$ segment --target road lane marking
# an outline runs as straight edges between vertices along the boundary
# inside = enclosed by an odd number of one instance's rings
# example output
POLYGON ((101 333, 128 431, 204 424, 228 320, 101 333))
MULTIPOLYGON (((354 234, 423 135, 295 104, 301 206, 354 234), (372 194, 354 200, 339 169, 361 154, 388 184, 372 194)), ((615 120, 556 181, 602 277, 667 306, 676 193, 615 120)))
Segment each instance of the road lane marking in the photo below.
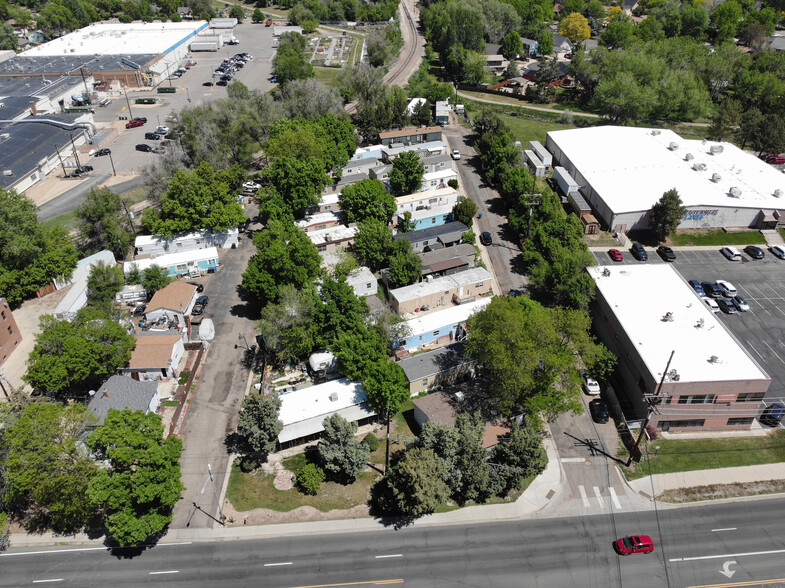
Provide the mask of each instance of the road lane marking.
POLYGON ((39 580, 35 580, 31 583, 44 583, 61 582, 63 581, 62 577, 61 579, 53 579, 39 580))
POLYGON ((300 586, 292 588, 329 588, 346 586, 369 585, 380 585, 403 584, 405 580, 401 579, 391 579, 389 580, 364 581, 340 583, 316 585, 300 586))
POLYGON ((698 585, 690 586, 687 588, 735 588, 749 586, 758 586, 776 584, 785 582, 785 578, 778 578, 778 579, 743 581, 727 583, 704 585, 698 585))
POLYGON ((292 565, 292 562, 278 562, 276 563, 270 563, 264 564, 264 567, 285 566, 292 565))
MULTIPOLYGON (((110 551, 114 548, 106 547, 94 547, 92 548, 75 548, 26 552, 6 553, 0 553, 0 557, 49 554, 66 553, 72 552, 95 551, 101 550, 106 551, 110 551)), ((150 544, 149 546, 161 547, 172 546, 191 545, 193 542, 179 542, 177 543, 161 543, 156 545, 150 544)))
POLYGON ((586 463, 586 458, 582 457, 564 457, 559 460, 563 463, 586 463))
POLYGON ((580 492, 584 507, 590 507, 590 505, 585 489, 583 485, 579 485, 578 487, 580 492))
POLYGON ((404 556, 401 554, 390 554, 388 555, 379 555, 375 556, 376 559, 395 558, 399 558, 404 556))
POLYGON ((609 491, 611 496, 612 501, 616 509, 620 510, 623 508, 622 507, 619 501, 616 493, 613 487, 609 487, 609 491))
POLYGON ((695 561, 715 559, 727 559, 737 557, 765 555, 780 554, 785 553, 785 549, 777 550, 754 552, 739 553, 716 555, 679 558, 669 559, 668 562, 680 562, 695 561))
POLYGON ((604 503, 600 490, 597 486, 594 486, 593 489, 596 497, 599 503, 601 508, 604 508, 604 503))
POLYGON ((738 530, 736 529, 738 528, 733 527, 735 528, 727 528, 711 529, 712 532, 732 531, 738 530))
POLYGON ((170 574, 175 574, 180 572, 177 570, 168 570, 170 571, 165 571, 149 572, 149 575, 153 575, 170 574))

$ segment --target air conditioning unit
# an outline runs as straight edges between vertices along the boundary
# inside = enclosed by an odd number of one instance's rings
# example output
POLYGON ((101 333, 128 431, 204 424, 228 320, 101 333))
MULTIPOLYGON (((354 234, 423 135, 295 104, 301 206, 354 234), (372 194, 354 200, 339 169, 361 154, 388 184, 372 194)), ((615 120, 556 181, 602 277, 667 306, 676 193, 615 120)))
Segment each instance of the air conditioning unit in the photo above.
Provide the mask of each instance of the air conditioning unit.
POLYGON ((712 181, 716 183, 720 182, 722 178, 722 176, 718 173, 714 173, 712 176, 712 181))
POLYGON ((655 129, 656 130, 652 130, 651 134, 654 136, 658 136, 661 134, 661 130, 655 129))
POLYGON ((13 171, 11 170, 4 170, 3 172, 3 176, 11 176, 13 175, 13 171))
POLYGON ((736 187, 731 187, 729 192, 731 197, 740 198, 742 194, 742 190, 740 188, 736 187))
POLYGON ((463 402, 465 398, 465 394, 461 391, 457 391, 454 395, 456 402, 463 402))
POLYGON ((782 195, 782 190, 778 188, 779 189, 775 189, 773 195, 778 198, 780 198, 782 195))
POLYGON ((332 392, 329 396, 329 400, 332 402, 336 402, 338 400, 338 396, 337 392, 332 392))
POLYGON ((678 150, 679 147, 678 143, 674 142, 671 142, 668 147, 669 150, 674 151, 678 150))
POLYGON ((693 170, 698 171, 705 171, 707 167, 705 163, 694 163, 692 167, 693 167, 693 170))
POLYGON ((714 145, 710 147, 710 152, 712 155, 721 153, 724 151, 724 147, 721 145, 714 145))
POLYGON ((691 161, 694 159, 694 155, 691 153, 687 153, 685 156, 685 161, 691 161))

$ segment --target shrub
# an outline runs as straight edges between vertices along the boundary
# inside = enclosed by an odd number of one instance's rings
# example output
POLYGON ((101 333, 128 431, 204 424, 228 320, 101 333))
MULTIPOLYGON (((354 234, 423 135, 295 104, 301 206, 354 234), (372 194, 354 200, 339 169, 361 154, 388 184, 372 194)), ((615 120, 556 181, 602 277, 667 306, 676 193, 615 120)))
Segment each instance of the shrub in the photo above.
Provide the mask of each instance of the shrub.
POLYGON ((178 378, 178 385, 182 385, 180 386, 186 385, 190 376, 190 371, 186 370, 183 370, 178 378))
POLYGON ((380 446, 381 442, 373 433, 369 433, 363 438, 362 442, 367 445, 371 452, 375 451, 380 446))
POLYGON ((453 179, 448 180, 448 186, 454 189, 458 189, 459 183, 458 185, 458 180, 453 178, 453 179))
POLYGON ((305 494, 314 495, 318 494, 321 488, 321 484, 325 479, 325 473, 321 468, 311 463, 307 463, 302 469, 300 473, 296 478, 296 484, 299 490, 305 494))
POLYGON ((474 232, 473 231, 469 231, 463 234, 461 239, 462 243, 473 244, 475 243, 476 237, 474 232))

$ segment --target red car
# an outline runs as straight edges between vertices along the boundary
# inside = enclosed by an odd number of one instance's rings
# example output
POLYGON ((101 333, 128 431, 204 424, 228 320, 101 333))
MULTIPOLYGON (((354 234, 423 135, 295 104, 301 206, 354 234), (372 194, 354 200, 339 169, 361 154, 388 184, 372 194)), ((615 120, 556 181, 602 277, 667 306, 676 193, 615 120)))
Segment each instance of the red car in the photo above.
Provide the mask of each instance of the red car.
POLYGON ((771 164, 781 164, 785 163, 785 157, 783 157, 777 154, 771 154, 765 157, 765 162, 771 164))
POLYGON ((144 125, 144 122, 143 122, 139 120, 133 120, 125 124, 126 129, 134 128, 139 127, 144 125))
POLYGON ((649 536, 643 535, 637 536, 628 536, 621 538, 614 542, 614 548, 619 554, 624 556, 637 553, 650 553, 654 551, 653 539, 649 536))
POLYGON ((611 249, 607 252, 613 261, 620 262, 624 260, 623 255, 621 251, 617 249, 611 249))

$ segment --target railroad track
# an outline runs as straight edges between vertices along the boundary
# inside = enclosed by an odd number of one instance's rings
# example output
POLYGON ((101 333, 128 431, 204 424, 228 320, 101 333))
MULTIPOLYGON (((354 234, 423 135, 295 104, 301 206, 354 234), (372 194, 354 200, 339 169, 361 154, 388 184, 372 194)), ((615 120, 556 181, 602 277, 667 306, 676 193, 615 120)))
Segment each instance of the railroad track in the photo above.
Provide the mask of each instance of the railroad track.
POLYGON ((401 10, 400 26, 404 44, 401 55, 384 78, 384 82, 389 85, 404 86, 417 69, 424 54, 424 39, 419 33, 417 26, 417 17, 413 1, 411 7, 408 0, 401 0, 400 6, 401 10))

